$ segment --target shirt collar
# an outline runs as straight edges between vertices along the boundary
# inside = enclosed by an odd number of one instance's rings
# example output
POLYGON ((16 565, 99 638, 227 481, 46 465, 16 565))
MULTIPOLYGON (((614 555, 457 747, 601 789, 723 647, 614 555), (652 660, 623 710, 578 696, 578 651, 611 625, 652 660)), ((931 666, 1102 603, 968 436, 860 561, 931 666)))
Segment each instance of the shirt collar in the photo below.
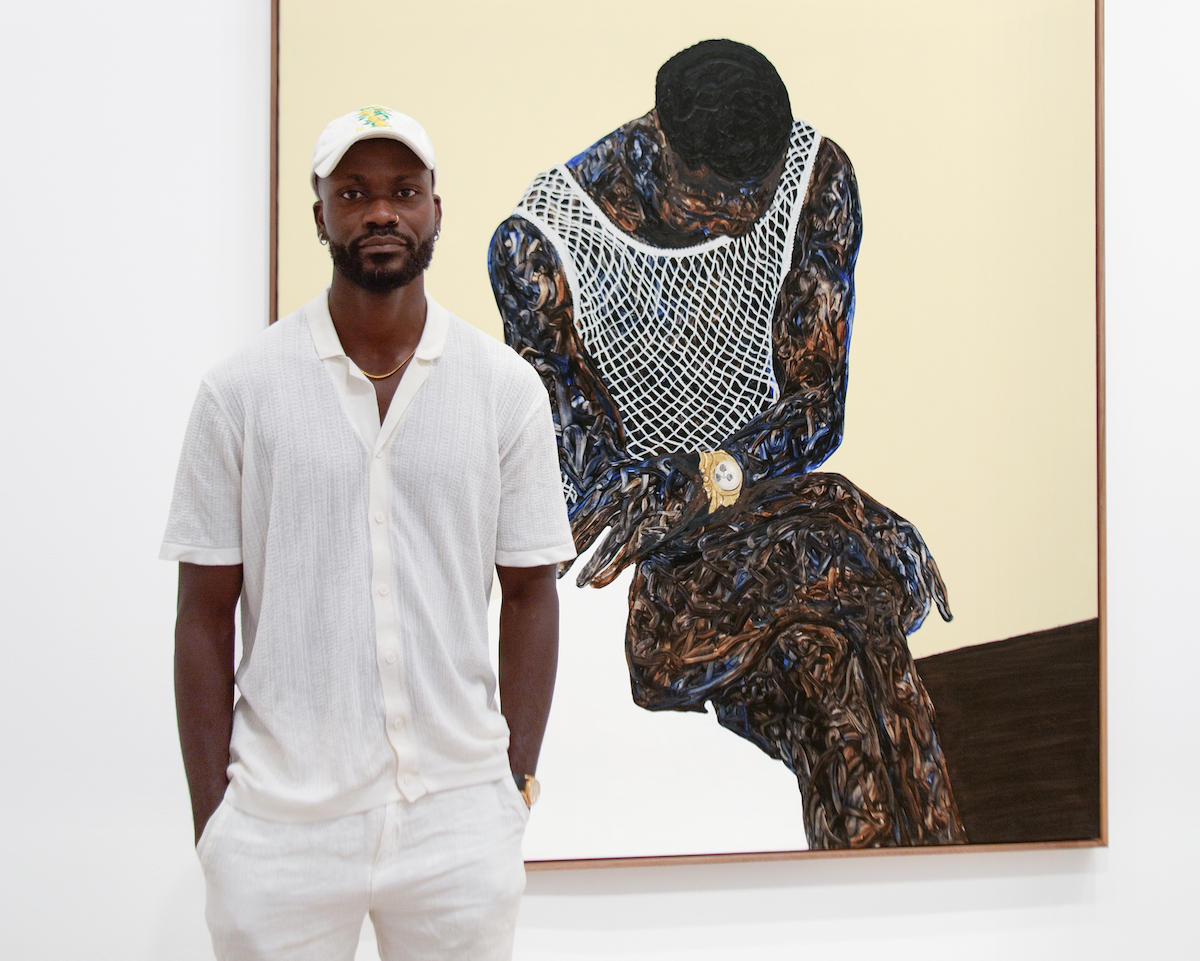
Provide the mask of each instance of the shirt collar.
MULTIPOLYGON (((329 287, 326 287, 305 309, 312 338, 319 358, 323 360, 347 356, 342 346, 328 308, 329 287)), ((427 362, 437 359, 442 353, 449 324, 449 314, 426 292, 426 316, 424 328, 413 357, 420 361, 427 362)))

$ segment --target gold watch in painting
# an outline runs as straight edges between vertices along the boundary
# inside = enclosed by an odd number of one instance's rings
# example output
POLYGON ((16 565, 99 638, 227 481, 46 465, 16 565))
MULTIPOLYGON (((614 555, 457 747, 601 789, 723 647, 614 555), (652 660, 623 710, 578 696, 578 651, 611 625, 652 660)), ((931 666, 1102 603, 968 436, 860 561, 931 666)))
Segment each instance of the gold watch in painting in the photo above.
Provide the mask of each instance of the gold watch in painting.
POLYGON ((743 476, 740 466, 734 458, 723 450, 700 453, 700 465, 705 491, 709 498, 708 512, 712 513, 720 507, 728 506, 736 502, 741 492, 743 476))

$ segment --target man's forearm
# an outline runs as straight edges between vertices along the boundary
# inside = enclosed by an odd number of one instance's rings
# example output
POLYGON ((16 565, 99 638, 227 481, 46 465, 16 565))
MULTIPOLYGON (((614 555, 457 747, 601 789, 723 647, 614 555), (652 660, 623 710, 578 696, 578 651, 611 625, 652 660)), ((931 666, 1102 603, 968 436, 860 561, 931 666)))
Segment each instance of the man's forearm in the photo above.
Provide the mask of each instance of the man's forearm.
POLYGON ((174 671, 177 719, 184 765, 191 799, 196 840, 226 791, 234 700, 234 613, 241 583, 241 567, 203 567, 181 563, 174 671))
POLYGON ((558 603, 554 565, 535 568, 500 568, 502 595, 499 652, 499 675, 501 707, 510 731, 509 762, 514 775, 534 774, 552 701, 558 655, 558 603))

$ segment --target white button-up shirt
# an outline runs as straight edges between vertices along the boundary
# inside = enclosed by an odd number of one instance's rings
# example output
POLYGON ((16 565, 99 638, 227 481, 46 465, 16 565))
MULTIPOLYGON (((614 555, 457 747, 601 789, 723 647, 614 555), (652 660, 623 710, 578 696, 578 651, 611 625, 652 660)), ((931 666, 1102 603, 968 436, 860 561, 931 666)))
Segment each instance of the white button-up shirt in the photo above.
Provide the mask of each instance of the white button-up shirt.
POLYGON ((400 799, 508 776, 506 724, 494 705, 496 682, 488 654, 486 612, 495 566, 534 566, 559 562, 575 556, 563 498, 548 398, 536 372, 513 352, 427 299, 427 324, 381 425, 374 387, 343 351, 328 311, 327 292, 273 326, 203 379, 187 432, 161 557, 199 564, 243 564, 242 637, 227 797, 236 808, 270 820, 309 821, 342 816, 400 799))

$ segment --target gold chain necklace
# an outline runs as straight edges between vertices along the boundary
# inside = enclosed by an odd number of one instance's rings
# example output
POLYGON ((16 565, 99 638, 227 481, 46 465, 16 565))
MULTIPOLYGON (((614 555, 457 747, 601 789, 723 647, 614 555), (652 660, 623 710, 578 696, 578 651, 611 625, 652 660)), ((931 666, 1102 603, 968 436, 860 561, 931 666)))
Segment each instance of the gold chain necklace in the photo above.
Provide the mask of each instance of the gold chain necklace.
POLYGON ((392 370, 384 374, 375 375, 364 370, 360 367, 360 371, 367 377, 373 380, 383 380, 393 375, 406 365, 415 353, 416 346, 411 352, 392 370))

